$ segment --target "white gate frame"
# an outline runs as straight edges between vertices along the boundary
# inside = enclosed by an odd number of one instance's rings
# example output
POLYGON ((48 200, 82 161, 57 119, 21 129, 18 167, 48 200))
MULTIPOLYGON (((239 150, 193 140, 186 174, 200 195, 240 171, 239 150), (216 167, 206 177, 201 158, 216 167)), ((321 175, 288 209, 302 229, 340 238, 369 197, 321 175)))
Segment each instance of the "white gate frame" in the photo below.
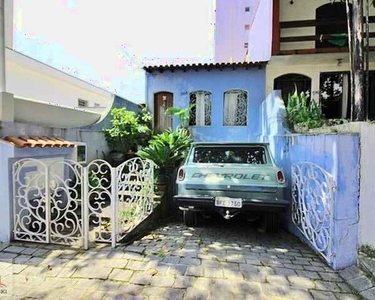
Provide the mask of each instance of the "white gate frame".
POLYGON ((333 251, 333 213, 335 194, 337 187, 333 176, 321 167, 311 162, 301 162, 292 165, 292 221, 312 246, 328 263, 332 262, 335 255, 333 251))
POLYGON ((48 243, 70 244, 73 240, 80 240, 84 249, 88 249, 90 242, 109 242, 113 248, 125 236, 154 211, 154 165, 153 161, 135 158, 126 161, 116 168, 111 166, 108 162, 98 159, 85 166, 69 160, 62 160, 61 165, 73 170, 75 178, 66 178, 53 173, 51 167, 57 163, 47 165, 39 159, 25 158, 14 162, 12 170, 13 188, 14 240, 48 243), (131 224, 127 231, 123 232, 121 226, 118 222, 120 213, 118 209, 120 201, 135 206, 136 223, 131 224), (54 224, 56 233, 55 239, 51 239, 51 207, 53 203, 59 215, 65 208, 70 214, 71 218, 76 220, 78 224, 64 222, 64 224, 54 224), (69 206, 64 207, 62 200, 53 198, 54 196, 61 197, 62 192, 58 193, 61 189, 65 194, 66 202, 76 208, 80 203, 81 217, 77 212, 69 211, 69 206), (101 228, 104 215, 103 210, 109 206, 110 231, 103 232, 101 228), (36 173, 31 175, 31 180, 25 176, 20 178, 23 169, 29 165, 37 169, 36 173), (90 221, 92 217, 96 219, 93 223, 97 222, 94 230, 95 238, 90 240, 90 221), (81 195, 80 199, 76 193, 72 196, 71 190, 77 185, 77 179, 80 184, 81 195), (92 187, 89 180, 90 172, 94 172, 98 185, 92 187), (128 190, 127 196, 119 197, 119 186, 128 190), (36 224, 36 233, 29 230, 25 225, 36 224), (77 236, 64 235, 64 229, 70 229, 77 236), (29 201, 33 201, 38 205, 34 208, 29 201), (93 198, 95 208, 91 204, 89 198, 93 198), (69 186, 72 180, 76 180, 73 187, 69 186), (35 199, 28 199, 31 192, 35 199), (52 179, 57 179, 58 185, 52 179), (55 194, 50 196, 53 189, 55 194), (124 169, 128 173, 123 173, 124 169))

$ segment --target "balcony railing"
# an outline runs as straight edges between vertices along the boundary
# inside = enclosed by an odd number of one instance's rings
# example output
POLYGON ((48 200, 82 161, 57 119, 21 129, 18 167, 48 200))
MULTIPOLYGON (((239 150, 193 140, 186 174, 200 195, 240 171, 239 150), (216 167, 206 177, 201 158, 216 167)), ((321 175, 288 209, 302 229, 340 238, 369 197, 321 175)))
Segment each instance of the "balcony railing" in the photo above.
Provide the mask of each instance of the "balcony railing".
MULTIPOLYGON (((347 38, 347 30, 340 34, 336 33, 326 34, 315 34, 317 26, 342 25, 346 25, 348 21, 340 19, 336 20, 304 20, 279 22, 279 28, 274 28, 278 31, 274 38, 273 55, 311 54, 318 53, 348 52, 348 47, 346 41, 344 41, 343 46, 335 45, 335 41, 338 44, 347 38), (326 47, 316 47, 316 41, 329 41, 332 43, 332 47, 324 46, 326 47)), ((370 43, 369 50, 371 51, 375 51, 375 32, 369 32, 370 43)), ((375 23, 375 16, 371 16, 369 19, 369 23, 375 23)))

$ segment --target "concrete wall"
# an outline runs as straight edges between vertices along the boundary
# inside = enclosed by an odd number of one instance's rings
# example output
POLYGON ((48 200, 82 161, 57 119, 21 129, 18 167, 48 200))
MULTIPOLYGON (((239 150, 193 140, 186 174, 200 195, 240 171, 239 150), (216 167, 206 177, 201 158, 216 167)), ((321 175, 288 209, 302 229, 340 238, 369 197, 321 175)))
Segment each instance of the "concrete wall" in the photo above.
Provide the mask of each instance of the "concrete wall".
MULTIPOLYGON (((261 140, 270 143, 270 147, 276 162, 285 174, 289 184, 286 193, 286 198, 291 199, 291 167, 294 163, 309 162, 315 163, 332 175, 337 186, 332 210, 333 216, 332 235, 334 257, 331 266, 335 269, 341 269, 352 265, 356 263, 359 233, 358 218, 358 207, 363 201, 359 196, 359 175, 360 145, 358 133, 322 134, 309 135, 289 134, 283 123, 283 117, 285 109, 278 92, 273 92, 262 104, 261 116, 263 132, 261 140)), ((288 213, 288 224, 289 230, 304 240, 303 234, 293 225, 290 213, 288 213)), ((372 143, 368 143, 366 147, 369 155, 372 143)), ((371 190, 366 187, 367 195, 370 196, 371 190)), ((374 202, 368 202, 368 210, 374 202)), ((368 181, 368 185, 372 184, 372 189, 374 189, 372 182, 368 181)), ((362 156, 360 165, 364 164, 362 156)), ((361 177, 361 192, 363 186, 361 177)), ((366 170, 370 171, 371 167, 366 170)))
POLYGON ((17 96, 35 99, 61 105, 74 107, 78 107, 78 99, 88 100, 88 105, 93 107, 97 104, 104 109, 111 104, 113 99, 113 94, 103 90, 81 80, 64 73, 24 55, 6 48, 6 91, 17 96))
MULTIPOLYGON (((152 113, 154 109, 154 94, 161 91, 165 91, 172 92, 174 96, 174 107, 186 108, 189 104, 189 96, 190 92, 201 90, 205 90, 212 93, 212 126, 193 126, 191 129, 193 136, 196 141, 213 141, 244 142, 257 141, 260 134, 260 123, 259 112, 261 103, 264 99, 265 73, 265 69, 252 68, 247 70, 243 68, 234 70, 227 68, 222 71, 218 70, 200 70, 197 72, 193 70, 172 72, 168 71, 164 71, 163 73, 155 72, 148 74, 148 105, 152 113), (248 118, 247 126, 223 126, 223 114, 224 92, 232 89, 242 89, 248 91, 248 118)), ((174 117, 173 124, 175 128, 178 124, 178 120, 174 117)))
MULTIPOLYGON (((100 158, 104 158, 109 151, 109 149, 102 130, 110 127, 111 114, 108 114, 101 122, 87 127, 67 129, 54 128, 17 122, 2 122, 2 136, 7 136, 11 135, 20 136, 53 136, 62 138, 72 142, 81 142, 87 144, 87 162, 100 158)), ((125 107, 129 110, 138 112, 139 108, 138 105, 125 99, 116 96, 112 108, 118 108, 125 107)))
POLYGON ((244 48, 244 43, 249 41, 249 30, 245 30, 245 25, 247 24, 251 26, 255 15, 257 11, 260 0, 230 0, 232 1, 224 0, 216 0, 215 43, 215 62, 229 62, 231 59, 236 62, 244 61, 247 49, 244 48), (250 12, 245 12, 245 7, 250 7, 250 12))
POLYGON ((0 140, 0 191, 1 195, 0 202, 1 209, 0 210, 0 218, 1 222, 0 231, 0 242, 9 242, 11 238, 11 233, 13 229, 13 192, 12 169, 13 163, 17 160, 30 157, 38 159, 51 159, 60 158, 75 160, 76 158, 76 148, 16 148, 11 144, 0 140))
POLYGON ((375 124, 367 123, 360 123, 360 139, 361 147, 360 170, 359 176, 360 180, 360 195, 359 218, 359 241, 361 245, 370 245, 375 248, 375 235, 374 231, 375 225, 375 192, 374 169, 374 160, 375 138, 375 124))

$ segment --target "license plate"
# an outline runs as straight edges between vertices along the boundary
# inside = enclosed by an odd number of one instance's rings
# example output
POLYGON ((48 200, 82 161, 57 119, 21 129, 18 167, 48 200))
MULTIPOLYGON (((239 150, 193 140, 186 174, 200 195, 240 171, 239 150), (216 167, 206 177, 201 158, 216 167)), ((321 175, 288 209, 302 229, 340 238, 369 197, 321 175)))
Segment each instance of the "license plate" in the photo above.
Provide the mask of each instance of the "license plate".
POLYGON ((215 200, 215 206, 221 207, 234 208, 242 208, 242 199, 238 198, 220 197, 216 197, 215 200))

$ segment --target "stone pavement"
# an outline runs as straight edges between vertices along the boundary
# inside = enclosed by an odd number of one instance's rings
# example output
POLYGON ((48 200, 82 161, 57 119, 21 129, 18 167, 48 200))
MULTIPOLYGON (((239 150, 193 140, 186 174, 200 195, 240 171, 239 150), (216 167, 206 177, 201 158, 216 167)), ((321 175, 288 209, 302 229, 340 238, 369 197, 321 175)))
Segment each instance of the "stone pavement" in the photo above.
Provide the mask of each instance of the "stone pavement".
POLYGON ((128 246, 122 246, 112 249, 107 245, 99 245, 87 251, 62 246, 25 243, 0 244, 0 299, 163 299, 313 299, 317 300, 330 299, 348 300, 360 298, 354 294, 339 274, 334 272, 316 255, 310 249, 288 233, 266 234, 259 233, 247 223, 222 222, 209 223, 200 228, 190 229, 177 223, 162 227, 128 246))
POLYGON ((358 266, 353 266, 347 269, 340 271, 340 275, 344 278, 351 287, 361 295, 363 299, 370 300, 375 299, 375 259, 368 257, 362 253, 360 253, 358 258, 358 262, 359 262, 358 266))

